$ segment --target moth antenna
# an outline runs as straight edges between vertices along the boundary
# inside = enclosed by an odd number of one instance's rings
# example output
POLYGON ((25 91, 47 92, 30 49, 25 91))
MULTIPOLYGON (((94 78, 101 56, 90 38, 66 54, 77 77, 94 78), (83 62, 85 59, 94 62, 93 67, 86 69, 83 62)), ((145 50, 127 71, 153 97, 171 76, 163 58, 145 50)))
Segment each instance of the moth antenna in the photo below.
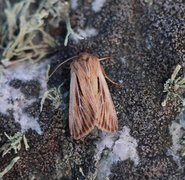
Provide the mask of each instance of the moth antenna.
POLYGON ((53 74, 57 71, 59 67, 66 63, 74 58, 78 57, 79 56, 74 56, 70 58, 59 64, 54 70, 48 77, 48 81, 50 79, 53 74))

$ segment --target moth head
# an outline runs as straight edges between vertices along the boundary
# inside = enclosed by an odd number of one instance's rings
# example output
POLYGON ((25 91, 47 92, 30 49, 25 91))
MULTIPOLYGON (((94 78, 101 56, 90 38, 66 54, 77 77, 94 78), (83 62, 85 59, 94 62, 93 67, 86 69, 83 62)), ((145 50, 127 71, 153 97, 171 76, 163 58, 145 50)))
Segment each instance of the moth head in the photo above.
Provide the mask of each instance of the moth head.
POLYGON ((79 59, 83 61, 88 61, 89 59, 94 57, 95 56, 86 52, 83 53, 80 53, 79 55, 79 59))

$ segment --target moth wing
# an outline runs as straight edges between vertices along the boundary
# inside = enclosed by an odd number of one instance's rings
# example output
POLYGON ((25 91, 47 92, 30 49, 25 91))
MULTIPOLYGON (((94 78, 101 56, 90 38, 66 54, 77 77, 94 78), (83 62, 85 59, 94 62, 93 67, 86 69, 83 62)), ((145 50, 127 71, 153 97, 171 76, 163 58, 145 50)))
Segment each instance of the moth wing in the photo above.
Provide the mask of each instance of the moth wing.
POLYGON ((118 121, 116 111, 110 94, 107 83, 106 82, 105 77, 102 70, 101 70, 98 75, 99 81, 99 90, 98 97, 99 101, 98 106, 99 113, 98 111, 98 120, 97 118, 96 126, 100 129, 109 132, 116 132, 118 129, 118 121))
POLYGON ((84 62, 85 63, 81 64, 77 62, 75 62, 71 67, 71 73, 70 94, 69 115, 69 126, 70 132, 74 139, 79 139, 87 135, 95 126, 95 121, 96 117, 95 116, 97 111, 95 99, 91 82, 88 77, 86 77, 87 72, 85 71, 89 68, 84 68, 84 66, 89 66, 89 64, 84 62))

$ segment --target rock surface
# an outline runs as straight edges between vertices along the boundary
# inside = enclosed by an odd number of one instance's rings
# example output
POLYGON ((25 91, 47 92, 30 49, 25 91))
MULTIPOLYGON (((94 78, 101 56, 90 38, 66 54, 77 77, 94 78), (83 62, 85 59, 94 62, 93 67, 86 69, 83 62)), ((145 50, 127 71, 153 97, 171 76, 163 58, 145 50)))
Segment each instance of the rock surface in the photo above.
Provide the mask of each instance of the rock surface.
MULTIPOLYGON (((70 137, 68 125, 68 97, 70 77, 69 69, 66 65, 56 72, 49 82, 49 87, 58 86, 63 82, 62 91, 62 108, 55 110, 51 106, 49 101, 45 101, 42 113, 38 111, 41 98, 24 109, 29 116, 34 117, 39 116, 39 122, 42 132, 41 136, 32 130, 27 131, 26 135, 30 148, 27 152, 23 150, 19 152, 20 159, 9 173, 4 176, 4 180, 25 179, 36 179, 89 180, 96 179, 100 180, 107 179, 113 180, 132 179, 185 179, 183 162, 180 168, 171 155, 167 153, 172 144, 172 138, 169 131, 169 127, 177 114, 175 108, 171 106, 162 107, 161 103, 165 97, 163 90, 163 86, 166 81, 171 75, 177 63, 184 65, 185 41, 185 2, 182 0, 163 0, 159 1, 155 0, 142 0, 138 1, 134 0, 107 0, 102 2, 100 9, 95 7, 97 3, 90 1, 78 1, 71 11, 71 22, 76 32, 82 32, 87 34, 86 39, 76 42, 71 40, 67 47, 60 47, 60 49, 53 59, 51 65, 52 69, 62 61, 81 52, 87 52, 95 54, 100 57, 105 57, 110 56, 112 60, 106 60, 102 62, 104 68, 108 76, 113 80, 123 85, 122 89, 108 82, 109 86, 119 119, 119 132, 114 135, 105 134, 100 131, 95 130, 88 136, 84 140, 76 141, 70 137), (118 152, 117 148, 125 143, 129 145, 130 149, 126 153, 124 148, 118 152), (121 152, 127 154, 122 158, 121 152), (134 161, 135 157, 139 160, 134 161)), ((11 87, 20 88, 26 98, 31 98, 32 95, 38 97, 40 88, 37 80, 22 82, 17 78, 10 83, 11 87)), ((0 115, 0 132, 5 132, 12 133, 17 131, 20 127, 17 123, 13 123, 11 112, 9 116, 0 115)), ((1 160, 0 171, 8 164, 12 158, 9 154, 6 159, 1 160)), ((4 143, 6 139, 2 139, 0 145, 4 143)))

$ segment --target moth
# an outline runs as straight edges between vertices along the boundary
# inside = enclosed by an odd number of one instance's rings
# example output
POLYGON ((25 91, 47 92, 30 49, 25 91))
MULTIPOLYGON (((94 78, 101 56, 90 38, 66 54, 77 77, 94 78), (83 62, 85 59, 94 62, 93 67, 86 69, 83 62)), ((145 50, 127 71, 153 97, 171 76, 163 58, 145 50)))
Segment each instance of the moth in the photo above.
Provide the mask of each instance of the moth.
POLYGON ((70 91, 69 114, 69 125, 70 133, 73 138, 77 140, 82 138, 89 134, 92 130, 96 127, 101 130, 112 133, 118 131, 118 120, 116 112, 109 90, 108 86, 105 79, 105 74, 103 69, 98 58, 94 55, 87 53, 82 53, 74 59, 70 65, 71 72, 70 91))

